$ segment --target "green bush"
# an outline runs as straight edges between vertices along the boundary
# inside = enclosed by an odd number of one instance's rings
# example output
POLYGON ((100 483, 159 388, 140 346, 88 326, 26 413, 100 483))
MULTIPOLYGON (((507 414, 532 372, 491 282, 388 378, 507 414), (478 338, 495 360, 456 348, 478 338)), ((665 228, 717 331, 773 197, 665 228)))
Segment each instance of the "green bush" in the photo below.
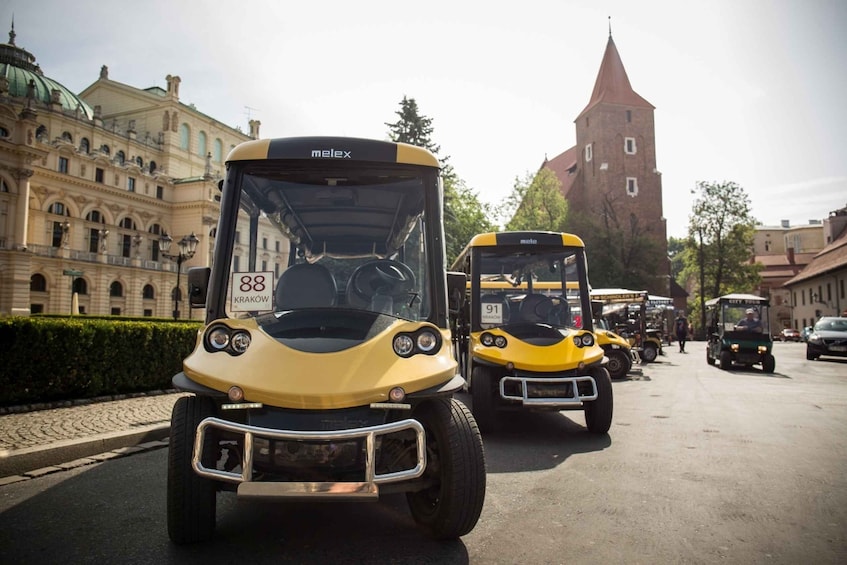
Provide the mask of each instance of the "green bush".
POLYGON ((171 388, 171 377, 182 369, 182 360, 193 350, 200 323, 187 321, 133 321, 101 319, 82 317, 60 318, 34 317, 10 317, 0 319, 0 406, 103 396, 171 388))

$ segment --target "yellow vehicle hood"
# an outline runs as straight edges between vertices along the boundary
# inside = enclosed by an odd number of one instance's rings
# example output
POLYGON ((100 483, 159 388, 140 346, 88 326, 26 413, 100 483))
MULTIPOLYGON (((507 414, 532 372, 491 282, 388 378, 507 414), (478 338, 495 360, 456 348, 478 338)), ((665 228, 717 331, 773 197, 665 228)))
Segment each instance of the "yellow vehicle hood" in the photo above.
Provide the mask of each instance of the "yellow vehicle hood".
MULTIPOLYGON (((270 406, 300 409, 340 409, 388 401, 388 391, 399 386, 412 393, 445 383, 457 374, 457 364, 451 353, 449 331, 428 326, 441 335, 441 348, 433 355, 417 354, 404 359, 393 352, 392 342, 397 333, 417 331, 424 324, 396 319, 380 327, 371 335, 352 346, 335 351, 313 352, 271 336, 254 319, 242 320, 229 319, 211 324, 249 331, 252 342, 245 353, 235 356, 223 351, 209 352, 204 345, 202 334, 194 351, 185 359, 183 366, 186 377, 200 384, 225 393, 233 384, 243 388, 246 402, 260 402, 270 406)), ((301 339, 308 346, 309 336, 301 339)))

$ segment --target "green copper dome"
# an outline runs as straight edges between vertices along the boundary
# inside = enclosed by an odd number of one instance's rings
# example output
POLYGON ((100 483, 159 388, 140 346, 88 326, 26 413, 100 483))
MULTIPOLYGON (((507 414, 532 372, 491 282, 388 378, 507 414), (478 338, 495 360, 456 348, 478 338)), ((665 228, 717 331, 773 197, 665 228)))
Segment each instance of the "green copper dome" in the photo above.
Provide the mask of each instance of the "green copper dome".
POLYGON ((59 83, 45 76, 35 61, 35 57, 27 51, 14 45, 15 34, 13 24, 9 36, 9 44, 0 44, 0 77, 4 77, 8 82, 8 90, 11 97, 25 97, 32 96, 34 100, 46 104, 50 104, 53 98, 52 92, 57 91, 59 101, 65 111, 76 111, 77 109, 89 119, 93 119, 94 114, 92 108, 74 93, 59 83))

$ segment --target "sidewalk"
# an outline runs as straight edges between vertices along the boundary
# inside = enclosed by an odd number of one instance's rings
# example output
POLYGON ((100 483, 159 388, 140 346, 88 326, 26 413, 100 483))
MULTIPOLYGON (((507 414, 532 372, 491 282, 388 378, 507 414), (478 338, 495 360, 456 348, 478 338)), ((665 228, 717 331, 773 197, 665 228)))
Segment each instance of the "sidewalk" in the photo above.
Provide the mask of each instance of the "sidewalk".
POLYGON ((76 401, 69 406, 39 410, 9 409, 0 416, 0 486, 145 450, 160 448, 167 445, 172 407, 177 399, 184 394, 173 391, 159 391, 143 395, 104 401, 76 401))

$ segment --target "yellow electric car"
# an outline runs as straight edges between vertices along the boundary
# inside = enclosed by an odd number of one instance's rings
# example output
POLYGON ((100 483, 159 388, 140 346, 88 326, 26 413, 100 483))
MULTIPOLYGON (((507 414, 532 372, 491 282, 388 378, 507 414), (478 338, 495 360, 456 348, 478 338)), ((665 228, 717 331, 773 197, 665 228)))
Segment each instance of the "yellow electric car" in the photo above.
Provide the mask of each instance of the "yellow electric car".
POLYGON ((463 373, 468 378, 473 413, 482 431, 494 430, 505 422, 505 412, 519 410, 583 410, 588 431, 605 434, 611 426, 613 407, 613 391, 602 347, 597 345, 593 330, 584 244, 576 235, 550 232, 524 231, 479 234, 473 237, 451 267, 451 271, 464 273, 469 279, 468 300, 454 322, 456 355, 463 373))
MULTIPOLYGON (((468 533, 477 523, 484 501, 486 478, 482 439, 470 409, 452 396, 465 387, 452 353, 448 314, 440 170, 436 158, 426 150, 406 144, 340 137, 308 137, 250 141, 233 148, 227 159, 212 266, 189 270, 189 294, 192 307, 205 309, 205 326, 199 331, 196 347, 173 378, 174 387, 194 394, 180 399, 173 409, 168 461, 167 515, 169 536, 177 543, 204 541, 214 536, 217 492, 234 491, 239 498, 294 500, 377 500, 381 494, 404 492, 415 523, 436 539, 453 539, 468 533)), ((452 275, 453 286, 462 292, 466 278, 452 275)))

